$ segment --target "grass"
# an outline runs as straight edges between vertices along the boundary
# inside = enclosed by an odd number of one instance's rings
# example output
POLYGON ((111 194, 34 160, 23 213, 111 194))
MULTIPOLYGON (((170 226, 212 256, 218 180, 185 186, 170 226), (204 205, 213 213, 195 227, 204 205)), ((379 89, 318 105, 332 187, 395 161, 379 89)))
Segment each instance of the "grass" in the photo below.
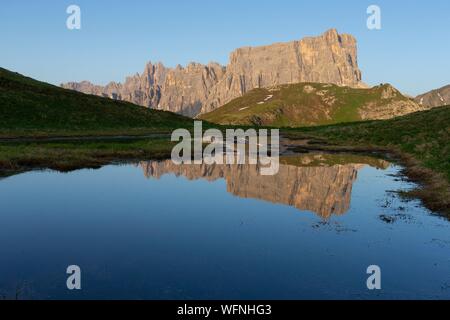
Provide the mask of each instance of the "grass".
POLYGON ((286 129, 285 133, 292 138, 308 138, 318 140, 318 144, 323 143, 322 148, 327 149, 337 148, 355 150, 384 150, 396 154, 406 166, 406 174, 411 178, 421 183, 423 188, 413 191, 412 195, 421 197, 427 206, 450 215, 450 105, 385 121, 375 121, 296 129, 286 129))
POLYGON ((375 109, 397 101, 410 102, 410 100, 387 84, 368 89, 362 89, 343 87, 331 84, 309 83, 283 85, 269 89, 255 89, 219 108, 211 112, 200 116, 201 119, 224 125, 251 125, 281 127, 292 127, 325 125, 345 122, 362 121, 360 111, 371 105, 375 109), (392 96, 382 99, 383 92, 392 88, 392 96))
POLYGON ((86 141, 52 142, 10 143, 0 143, 0 177, 4 177, 10 175, 34 169, 52 169, 64 172, 82 168, 97 168, 110 163, 127 160, 160 159, 169 158, 174 144, 163 137, 158 139, 147 139, 104 141, 86 141))
POLYGON ((128 103, 76 92, 64 89, 26 77, 16 73, 0 68, 0 138, 25 137, 108 135, 138 135, 159 132, 168 132, 176 128, 187 128, 192 126, 192 120, 173 113, 146 108, 128 103))

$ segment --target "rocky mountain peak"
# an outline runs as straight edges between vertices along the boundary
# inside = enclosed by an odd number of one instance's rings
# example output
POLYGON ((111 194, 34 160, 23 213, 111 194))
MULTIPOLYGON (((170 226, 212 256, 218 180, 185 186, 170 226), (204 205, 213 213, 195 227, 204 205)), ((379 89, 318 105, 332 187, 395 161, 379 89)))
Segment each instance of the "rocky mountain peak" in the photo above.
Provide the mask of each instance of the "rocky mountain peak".
POLYGON ((62 84, 65 88, 127 101, 152 108, 156 108, 175 112, 194 117, 199 114, 209 112, 217 108, 255 88, 265 88, 277 85, 304 82, 330 83, 342 86, 362 87, 361 74, 357 64, 357 54, 356 39, 350 35, 339 34, 336 29, 330 29, 320 36, 314 37, 308 37, 301 40, 256 47, 246 47, 237 49, 230 54, 230 62, 226 67, 214 62, 204 65, 197 63, 191 63, 184 67, 180 65, 174 68, 167 68, 161 63, 153 64, 149 62, 146 66, 142 75, 137 74, 132 77, 128 77, 123 84, 110 83, 106 86, 97 86, 87 82, 62 84))
POLYGON ((421 95, 415 98, 415 101, 421 105, 431 108, 433 107, 437 107, 441 106, 450 105, 450 85, 448 85, 441 88, 434 90, 431 91, 421 95))

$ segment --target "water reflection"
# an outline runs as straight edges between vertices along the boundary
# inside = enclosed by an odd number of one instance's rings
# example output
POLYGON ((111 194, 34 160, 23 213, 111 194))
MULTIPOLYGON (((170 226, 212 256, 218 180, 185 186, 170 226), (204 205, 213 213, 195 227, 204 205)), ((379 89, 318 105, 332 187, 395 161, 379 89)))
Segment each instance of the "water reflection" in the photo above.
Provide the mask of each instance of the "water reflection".
POLYGON ((368 156, 348 154, 309 154, 281 157, 279 173, 273 176, 264 176, 260 174, 260 167, 256 165, 176 165, 170 160, 141 162, 140 164, 146 177, 158 179, 164 175, 171 174, 184 177, 190 180, 205 179, 209 181, 215 181, 219 179, 225 179, 228 192, 241 198, 252 198, 291 206, 301 210, 311 211, 325 219, 329 218, 333 215, 343 215, 349 210, 353 183, 357 178, 360 169, 368 165, 376 168, 385 169, 390 165, 387 161, 368 156))

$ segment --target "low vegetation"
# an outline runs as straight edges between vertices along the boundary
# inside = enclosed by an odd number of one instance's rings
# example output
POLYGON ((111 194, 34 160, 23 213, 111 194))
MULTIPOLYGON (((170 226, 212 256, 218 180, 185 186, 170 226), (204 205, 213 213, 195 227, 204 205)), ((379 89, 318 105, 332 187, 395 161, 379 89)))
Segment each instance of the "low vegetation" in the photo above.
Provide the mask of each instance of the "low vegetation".
POLYGON ((97 168, 103 165, 123 161, 163 159, 170 157, 171 150, 173 146, 172 142, 165 138, 160 138, 156 139, 117 140, 99 141, 81 141, 51 142, 42 142, 0 143, 0 177, 4 177, 9 175, 34 169, 52 169, 60 171, 69 171, 81 168, 97 168))

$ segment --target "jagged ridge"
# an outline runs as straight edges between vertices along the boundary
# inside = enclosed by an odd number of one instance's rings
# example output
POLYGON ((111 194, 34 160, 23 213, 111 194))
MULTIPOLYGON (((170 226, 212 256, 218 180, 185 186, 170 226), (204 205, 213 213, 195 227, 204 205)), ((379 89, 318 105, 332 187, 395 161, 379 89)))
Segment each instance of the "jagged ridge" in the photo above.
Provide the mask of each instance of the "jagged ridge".
POLYGON ((448 105, 450 104, 450 85, 425 93, 416 97, 416 102, 424 106, 429 107, 438 107, 448 105))
POLYGON ((143 73, 128 77, 123 84, 113 82, 104 87, 87 82, 61 84, 65 88, 130 102, 152 108, 160 109, 179 113, 193 117, 201 113, 209 112, 255 88, 264 88, 276 85, 303 82, 310 82, 331 83, 343 86, 358 87, 365 86, 361 81, 361 72, 358 68, 356 41, 353 36, 345 34, 339 34, 334 28, 317 37, 307 37, 302 40, 252 48, 248 47, 235 50, 230 56, 230 63, 225 67, 213 62, 207 65, 192 63, 185 67, 167 68, 161 63, 147 65, 143 73))

